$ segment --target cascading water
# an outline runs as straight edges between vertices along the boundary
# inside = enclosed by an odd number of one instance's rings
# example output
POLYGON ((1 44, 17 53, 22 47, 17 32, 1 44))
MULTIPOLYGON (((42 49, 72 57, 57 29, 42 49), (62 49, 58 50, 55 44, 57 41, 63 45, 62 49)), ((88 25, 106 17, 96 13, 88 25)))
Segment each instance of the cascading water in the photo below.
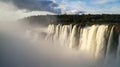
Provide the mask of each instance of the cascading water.
MULTIPOLYGON (((17 33, 15 33, 15 30, 11 31, 12 30, 8 31, 6 28, 6 31, 2 30, 0 35, 1 39, 0 41, 1 43, 1 49, 0 53, 2 58, 2 64, 0 67, 118 67, 120 66, 119 61, 120 63, 120 38, 119 34, 116 34, 115 30, 115 26, 105 25, 91 25, 87 26, 79 25, 63 25, 59 24, 57 25, 51 24, 47 27, 49 28, 47 30, 46 27, 36 27, 28 26, 27 28, 21 27, 25 29, 24 30, 17 33), (12 39, 12 43, 11 41, 12 39)), ((20 31, 17 29, 16 27, 17 31, 20 31)))
MULTIPOLYGON (((83 27, 79 25, 59 25, 61 24, 57 25, 51 24, 48 26, 48 33, 46 39, 48 39, 49 41, 51 38, 53 42, 57 42, 56 41, 61 43, 61 45, 66 46, 70 48, 74 48, 78 50, 79 51, 83 51, 90 54, 93 57, 97 59, 97 58, 102 59, 107 58, 112 55, 115 56, 117 56, 119 59, 119 51, 120 53, 119 45, 118 41, 113 40, 118 36, 114 34, 114 27, 115 26, 111 27, 108 25, 97 25, 87 26, 83 27)), ((120 39, 115 39, 118 40, 120 39)))

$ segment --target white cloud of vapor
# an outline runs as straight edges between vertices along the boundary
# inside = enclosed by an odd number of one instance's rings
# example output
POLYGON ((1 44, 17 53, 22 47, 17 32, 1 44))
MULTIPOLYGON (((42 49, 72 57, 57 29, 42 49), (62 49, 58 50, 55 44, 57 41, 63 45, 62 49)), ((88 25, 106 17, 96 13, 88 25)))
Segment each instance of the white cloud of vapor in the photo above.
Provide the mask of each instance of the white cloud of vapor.
MULTIPOLYGON (((21 8, 14 4, 14 1, 16 0, 1 0, 0 3, 0 14, 1 12, 0 17, 0 21, 4 22, 8 21, 6 22, 13 21, 26 17, 36 15, 44 15, 51 14, 49 15, 53 14, 51 15, 56 14, 49 11, 45 10, 46 11, 37 10, 33 10, 33 11, 27 8, 21 6, 22 8, 21 8), (22 9, 23 7, 25 9, 22 9)), ((46 7, 48 8, 47 5, 46 7)), ((43 8, 43 7, 42 6, 42 8, 43 8)), ((35 7, 35 9, 36 9, 36 8, 35 7)))
POLYGON ((114 4, 111 3, 116 2, 120 0, 88 0, 90 1, 82 0, 76 0, 74 1, 70 0, 72 1, 66 0, 60 0, 62 1, 56 0, 0 0, 3 2, 7 3, 11 3, 16 7, 21 10, 30 11, 28 12, 33 11, 38 11, 36 12, 41 11, 47 11, 47 13, 50 12, 59 14, 64 13, 71 14, 86 13, 97 14, 106 13, 113 14, 111 13, 118 14, 120 13, 120 11, 117 9, 116 9, 119 5, 114 3, 114 4), (114 8, 114 9, 112 8, 113 6, 114 8), (112 4, 107 4, 110 3, 112 4))
POLYGON ((17 14, 16 13, 14 10, 16 10, 16 9, 13 5, 9 3, 10 4, 2 3, 0 1, 0 11, 1 15, 0 13, 1 17, 0 15, 0 21, 5 21, 6 18, 8 21, 11 20, 16 19, 17 14))
POLYGON ((17 8, 22 9, 24 9, 32 11, 47 11, 51 12, 58 13, 58 11, 61 9, 55 9, 55 7, 58 7, 58 4, 54 2, 56 1, 46 0, 4 0, 6 1, 2 0, 4 2, 10 3, 14 4, 17 8))
POLYGON ((112 2, 115 2, 119 0, 94 0, 94 2, 92 3, 97 4, 104 4, 112 2))

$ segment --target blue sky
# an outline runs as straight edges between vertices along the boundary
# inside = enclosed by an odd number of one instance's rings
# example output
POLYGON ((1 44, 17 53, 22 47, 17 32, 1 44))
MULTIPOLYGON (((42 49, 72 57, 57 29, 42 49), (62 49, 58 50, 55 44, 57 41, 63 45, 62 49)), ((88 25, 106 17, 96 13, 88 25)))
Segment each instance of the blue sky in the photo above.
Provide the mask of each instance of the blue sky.
POLYGON ((58 3, 62 3, 60 2, 64 3, 62 6, 62 8, 65 8, 71 10, 81 11, 85 11, 87 13, 95 13, 99 14, 104 13, 108 13, 112 14, 112 13, 116 14, 120 13, 120 0, 58 0, 58 3))
POLYGON ((87 13, 94 14, 120 14, 120 0, 0 0, 1 2, 10 3, 14 4, 17 8, 22 10, 25 9, 31 11, 46 11, 56 13, 64 13, 62 14, 66 13, 70 14, 72 13, 76 13, 83 12, 89 14, 87 13))

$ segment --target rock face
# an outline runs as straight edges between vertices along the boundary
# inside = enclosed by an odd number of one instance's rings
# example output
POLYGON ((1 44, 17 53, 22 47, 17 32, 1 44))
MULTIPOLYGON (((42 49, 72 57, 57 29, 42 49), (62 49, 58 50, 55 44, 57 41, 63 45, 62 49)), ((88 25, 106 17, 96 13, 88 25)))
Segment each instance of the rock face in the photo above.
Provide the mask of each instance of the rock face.
POLYGON ((115 25, 115 29, 116 33, 120 33, 120 24, 116 24, 118 25, 115 25))

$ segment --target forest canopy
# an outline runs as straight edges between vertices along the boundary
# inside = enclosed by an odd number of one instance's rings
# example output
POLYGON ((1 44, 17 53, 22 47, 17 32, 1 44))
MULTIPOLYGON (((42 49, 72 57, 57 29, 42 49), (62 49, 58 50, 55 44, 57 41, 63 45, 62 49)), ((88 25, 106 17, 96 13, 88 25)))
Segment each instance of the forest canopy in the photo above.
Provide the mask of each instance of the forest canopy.
POLYGON ((29 21, 31 23, 35 23, 40 24, 38 23, 42 24, 40 23, 44 24, 48 23, 47 24, 51 23, 56 24, 107 24, 105 23, 109 24, 107 23, 114 24, 118 23, 116 24, 120 23, 120 15, 118 14, 100 14, 92 15, 94 14, 89 14, 85 15, 87 14, 84 14, 80 15, 43 15, 33 16, 25 18, 23 19, 29 21))

